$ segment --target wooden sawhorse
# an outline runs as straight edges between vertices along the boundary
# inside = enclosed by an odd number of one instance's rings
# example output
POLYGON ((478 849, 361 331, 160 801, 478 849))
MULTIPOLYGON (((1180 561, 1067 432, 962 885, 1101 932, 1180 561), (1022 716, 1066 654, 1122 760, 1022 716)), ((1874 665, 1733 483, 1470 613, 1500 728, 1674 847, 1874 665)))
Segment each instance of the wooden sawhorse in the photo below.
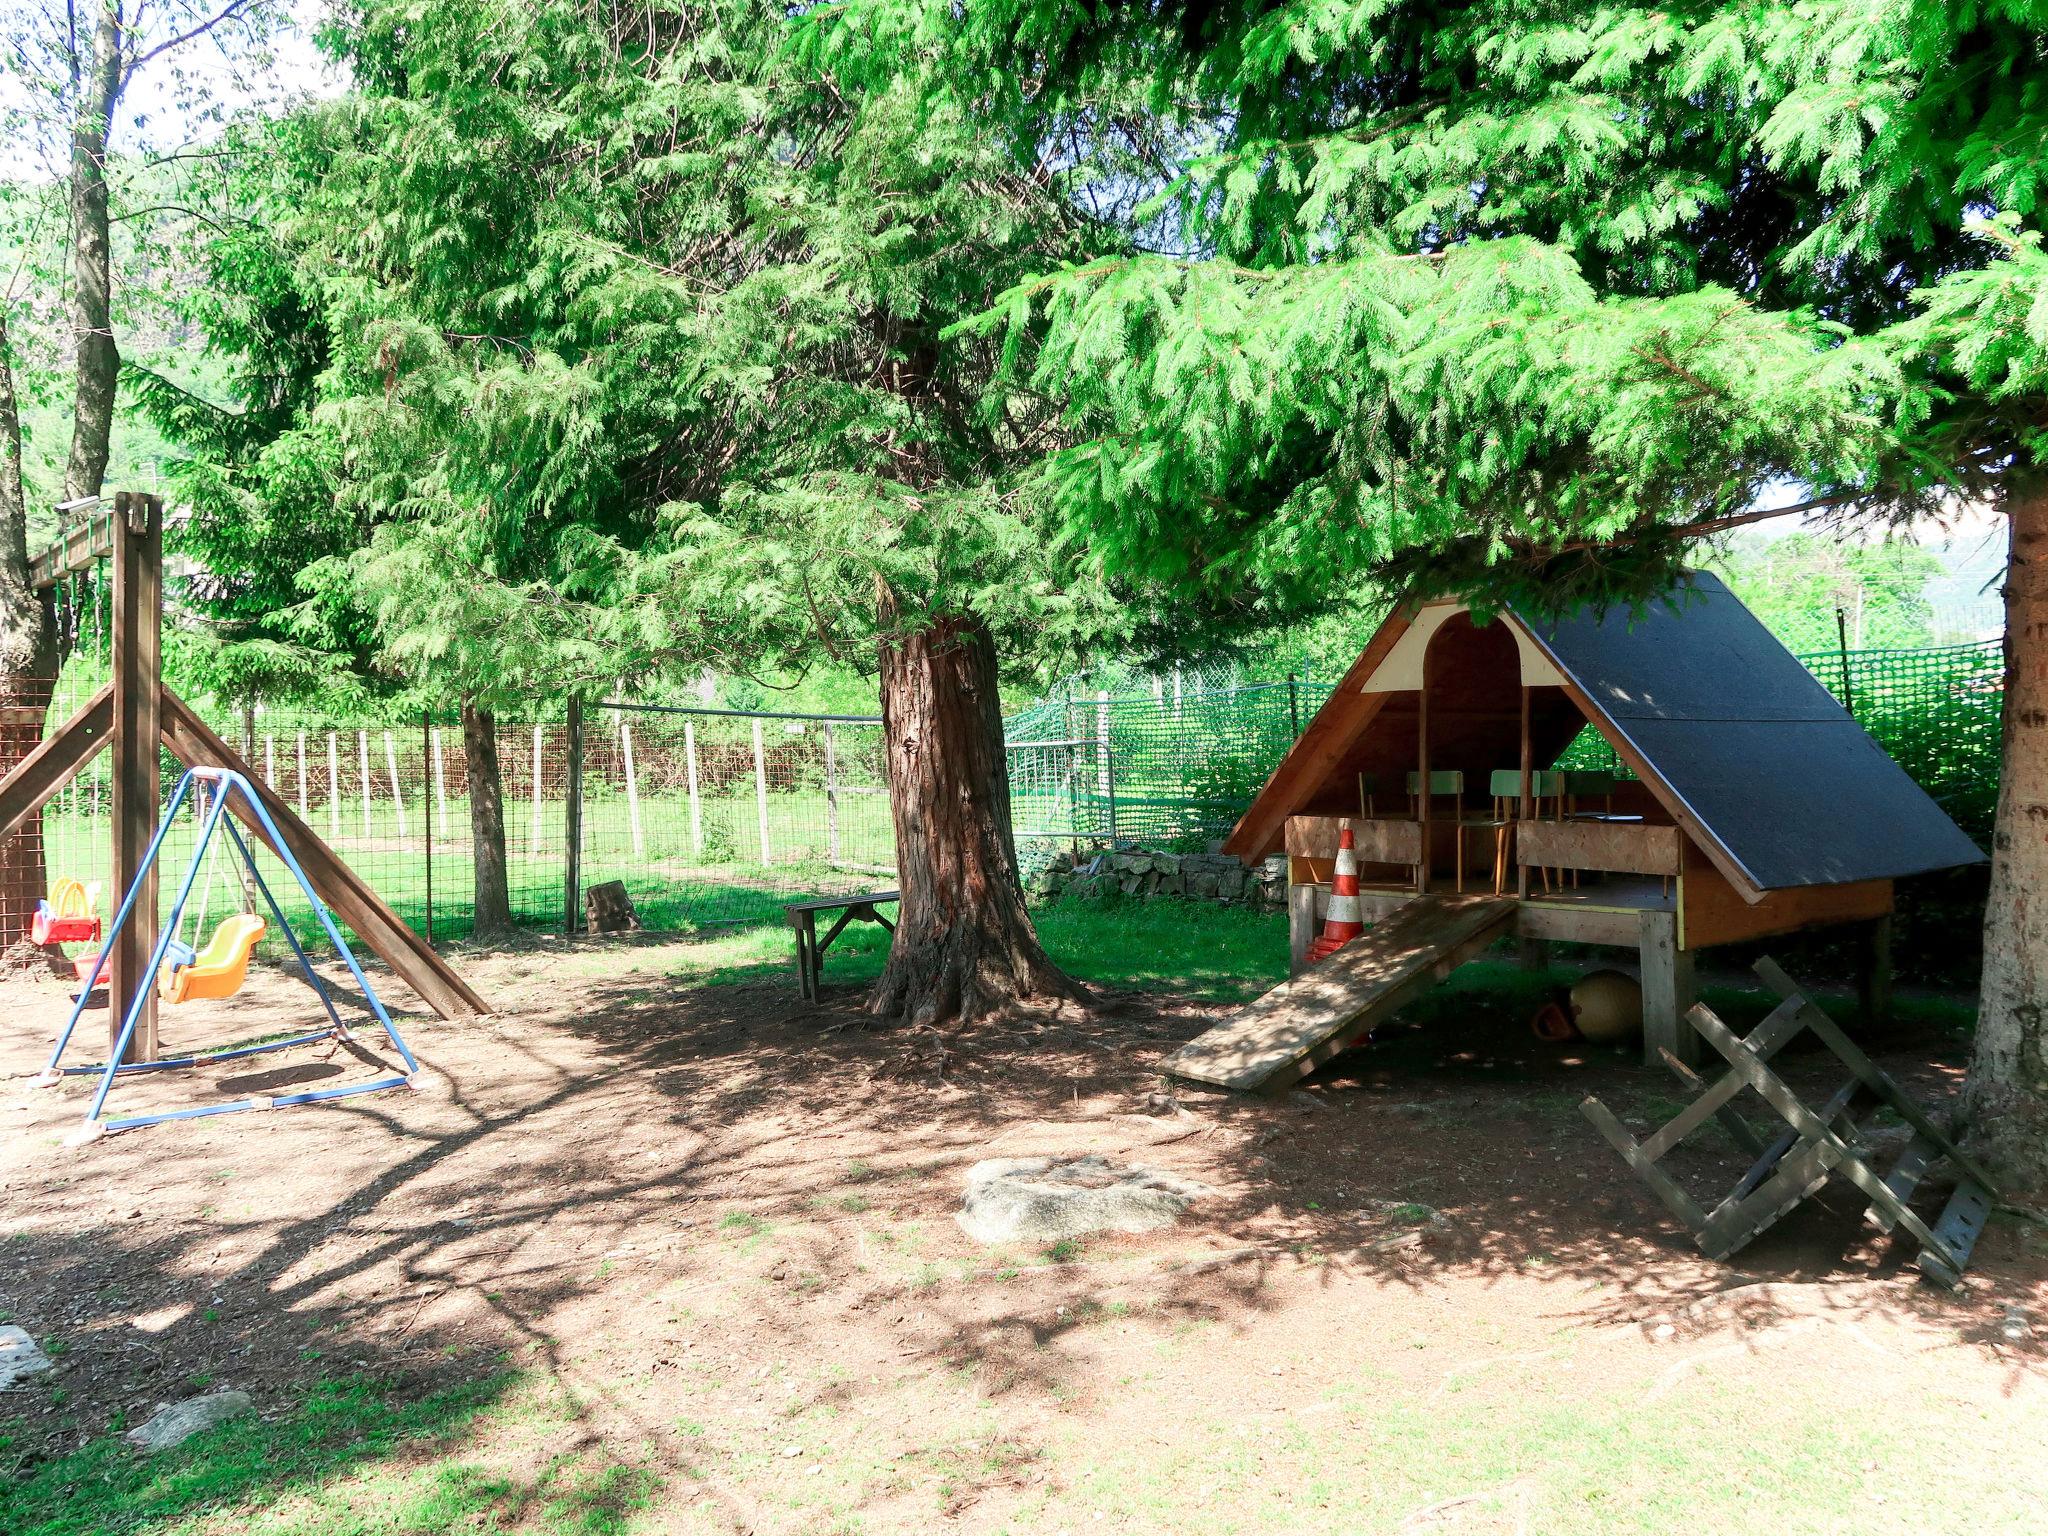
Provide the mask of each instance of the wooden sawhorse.
POLYGON ((1930 1280, 1954 1289, 1997 1196, 1988 1176, 1768 957, 1754 968, 1783 1001, 1746 1037, 1739 1037, 1704 1004, 1693 1007, 1688 1017, 1695 1030, 1727 1061, 1730 1071, 1709 1085, 1669 1054, 1666 1062, 1698 1094, 1690 1105, 1640 1143, 1596 1097, 1582 1101, 1582 1112, 1641 1177, 1710 1258, 1725 1260, 1840 1173, 1869 1200, 1864 1219, 1883 1233, 1901 1229, 1920 1244, 1919 1267, 1930 1280), (1657 1163, 1712 1117, 1756 1160, 1730 1193, 1708 1210, 1657 1163), (1769 1065, 1770 1058, 1804 1030, 1813 1032, 1848 1071, 1849 1077, 1825 1104, 1810 1108, 1769 1065), (1890 1109, 1913 1130, 1911 1138, 1887 1175, 1872 1169, 1860 1118, 1879 1109, 1890 1109), (1946 1158, 1960 1180, 1940 1215, 1931 1226, 1907 1204, 1931 1167, 1946 1158), (1768 1144, 1733 1107, 1747 1089, 1774 1111, 1787 1127, 1768 1144))
POLYGON ((797 962, 801 998, 810 1003, 818 1000, 822 956, 852 920, 875 922, 893 935, 894 925, 876 910, 879 904, 899 901, 897 890, 818 899, 785 905, 785 914, 797 937, 797 962), (819 913, 835 911, 840 913, 821 940, 815 927, 819 913))

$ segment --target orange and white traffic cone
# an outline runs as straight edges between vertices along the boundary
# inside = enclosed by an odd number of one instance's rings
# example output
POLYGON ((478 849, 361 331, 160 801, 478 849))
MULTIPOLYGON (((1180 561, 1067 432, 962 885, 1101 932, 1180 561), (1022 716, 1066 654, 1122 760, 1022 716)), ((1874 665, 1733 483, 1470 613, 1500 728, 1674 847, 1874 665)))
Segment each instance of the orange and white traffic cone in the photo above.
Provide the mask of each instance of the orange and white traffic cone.
POLYGON ((1359 897, 1359 881, 1354 839, 1350 820, 1340 821, 1340 837, 1332 884, 1332 891, 1322 934, 1310 948, 1308 958, 1311 963, 1322 960, 1363 932, 1362 912, 1359 897))

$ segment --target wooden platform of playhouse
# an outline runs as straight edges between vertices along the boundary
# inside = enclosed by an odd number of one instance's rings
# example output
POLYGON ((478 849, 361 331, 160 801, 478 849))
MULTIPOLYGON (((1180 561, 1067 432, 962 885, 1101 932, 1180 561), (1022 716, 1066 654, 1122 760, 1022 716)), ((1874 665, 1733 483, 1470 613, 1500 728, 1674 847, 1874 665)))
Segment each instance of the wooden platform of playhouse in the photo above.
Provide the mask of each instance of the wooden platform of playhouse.
POLYGON ((1410 898, 1387 919, 1319 963, 1298 974, 1182 1048, 1164 1064, 1172 1075, 1239 1091, 1282 1090, 1344 1050, 1393 1013, 1492 944, 1513 922, 1516 905, 1512 899, 1482 895, 1428 895, 1410 898))

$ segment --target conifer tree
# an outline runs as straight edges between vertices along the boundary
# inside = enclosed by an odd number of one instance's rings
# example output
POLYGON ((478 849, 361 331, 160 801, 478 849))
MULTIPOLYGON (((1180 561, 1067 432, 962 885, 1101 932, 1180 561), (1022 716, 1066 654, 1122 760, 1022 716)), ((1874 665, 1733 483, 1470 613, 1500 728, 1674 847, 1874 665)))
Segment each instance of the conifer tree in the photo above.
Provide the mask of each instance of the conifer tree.
POLYGON ((1840 516, 1892 521, 1979 497, 2010 518, 2005 758, 1970 1097, 1979 1135, 2022 1176, 2048 1176, 2048 799, 2048 265, 2039 245, 2045 9, 2029 0, 1962 6, 1844 0, 1644 7, 1535 0, 1437 5, 1329 0, 1209 0, 1124 7, 1070 0, 848 0, 803 22, 808 57, 854 85, 920 68, 992 132, 1031 145, 1084 141, 1118 119, 1105 103, 1139 103, 1158 127, 1137 253, 1043 268, 992 307, 983 328, 1050 326, 1020 365, 1019 382, 1060 396, 1075 437, 1044 468, 1063 520, 1116 578, 1192 593, 1218 587, 1287 592, 1308 568, 1549 601, 1658 592, 1697 539, 1751 518, 1789 482, 1840 516))
POLYGON ((1034 456, 1058 424, 1041 394, 996 381, 1004 344, 946 332, 1030 270, 1087 254, 1079 235, 1099 236, 1039 164, 902 78, 851 94, 791 57, 788 12, 782 7, 362 0, 329 29, 355 89, 276 128, 263 214, 315 308, 328 349, 305 425, 331 442, 333 525, 369 529, 367 548, 333 552, 296 575, 313 603, 358 604, 374 616, 385 661, 485 703, 599 690, 659 671, 798 669, 835 657, 878 672, 903 897, 901 921, 875 1007, 924 1022, 971 1020, 1025 998, 1075 993, 1041 951, 1022 904, 997 700, 998 670, 1066 659, 1127 622, 1005 474, 1034 456))

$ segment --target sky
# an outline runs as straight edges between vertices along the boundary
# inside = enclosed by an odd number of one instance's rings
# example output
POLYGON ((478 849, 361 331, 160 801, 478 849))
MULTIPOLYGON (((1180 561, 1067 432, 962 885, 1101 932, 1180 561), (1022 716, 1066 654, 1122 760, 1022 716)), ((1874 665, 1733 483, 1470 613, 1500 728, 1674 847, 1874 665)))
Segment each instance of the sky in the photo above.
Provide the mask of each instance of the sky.
MULTIPOLYGON (((283 23, 264 50, 251 54, 242 35, 201 36, 149 62, 132 80, 117 111, 111 140, 118 152, 166 151, 209 138, 215 118, 250 110, 276 110, 289 100, 338 95, 346 84, 345 75, 317 52, 312 39, 326 0, 278 0, 283 23)), ((0 111, 28 107, 36 98, 45 49, 36 45, 57 35, 60 0, 0 0, 0 39, 14 68, 0 68, 0 111), (25 72, 24 57, 39 67, 25 72)), ((128 8, 142 20, 144 48, 190 28, 194 22, 216 14, 229 0, 145 0, 128 8)), ((0 173, 31 177, 61 173, 61 168, 42 164, 18 142, 7 146, 0 173)))

